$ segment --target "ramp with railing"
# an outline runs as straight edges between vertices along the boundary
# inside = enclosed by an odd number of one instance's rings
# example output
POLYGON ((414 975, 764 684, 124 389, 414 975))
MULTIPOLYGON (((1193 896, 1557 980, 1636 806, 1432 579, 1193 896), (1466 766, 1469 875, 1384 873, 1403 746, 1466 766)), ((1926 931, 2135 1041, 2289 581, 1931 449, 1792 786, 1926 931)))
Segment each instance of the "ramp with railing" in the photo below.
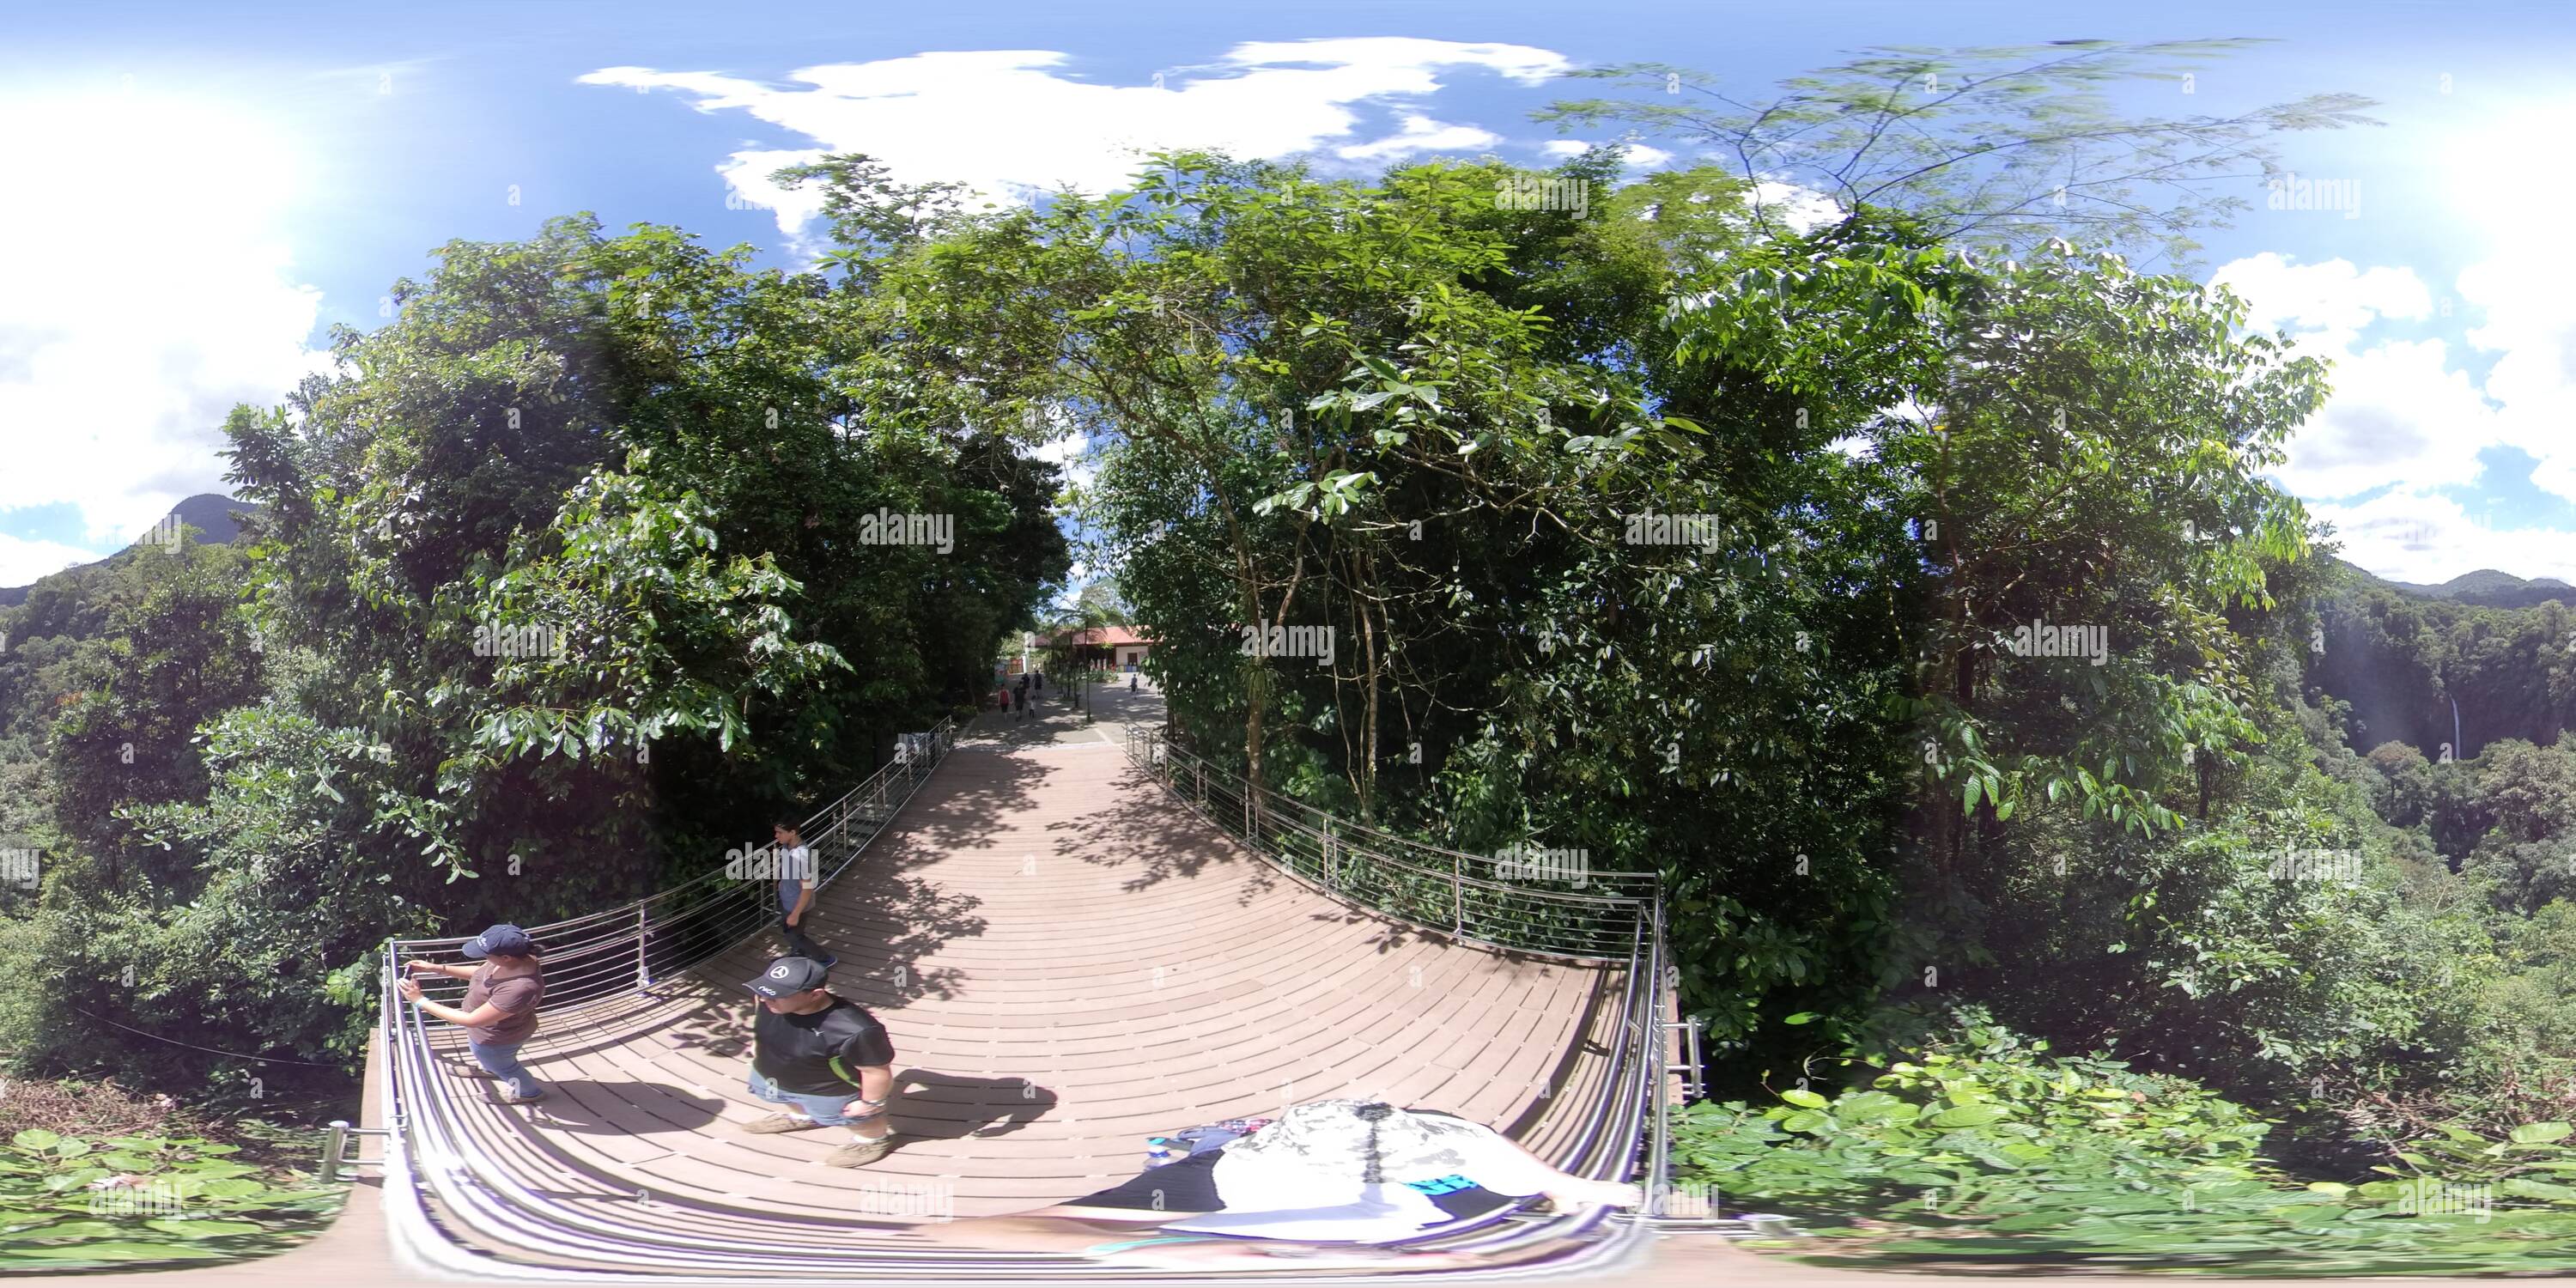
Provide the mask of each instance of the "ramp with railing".
MULTIPOLYGON (((903 757, 816 815, 803 832, 824 878, 807 930, 841 957, 832 986, 882 1017, 897 1044, 896 1151, 864 1169, 824 1167, 833 1132, 748 1136, 739 1127, 771 1111, 745 1089, 751 1000, 739 987, 771 953, 772 882, 710 874, 635 904, 532 930, 548 950, 545 1018, 521 1056, 551 1094, 536 1106, 508 1107, 451 1069, 467 1063, 459 1030, 424 1019, 391 991, 400 957, 456 960, 457 938, 389 945, 384 1016, 388 1228, 415 1265, 481 1278, 651 1278, 753 1282, 841 1277, 948 1283, 1077 1277, 1184 1278, 1060 1254, 970 1250, 912 1236, 920 1222, 1012 1212, 1079 1197, 1138 1171, 1144 1136, 1300 1100, 1363 1094, 1448 1110, 1495 1126, 1569 1172, 1659 1184, 1673 1048, 1658 904, 1650 876, 1590 875, 1581 885, 1515 880, 1471 856, 1423 847, 1311 813, 1148 736, 1117 747, 1006 750, 968 743, 949 727, 904 739, 903 757)), ((1426 1279, 1600 1268, 1645 1237, 1633 1223, 1538 1206, 1439 1231, 1424 1243, 1491 1253, 1496 1270, 1443 1272, 1426 1279)))

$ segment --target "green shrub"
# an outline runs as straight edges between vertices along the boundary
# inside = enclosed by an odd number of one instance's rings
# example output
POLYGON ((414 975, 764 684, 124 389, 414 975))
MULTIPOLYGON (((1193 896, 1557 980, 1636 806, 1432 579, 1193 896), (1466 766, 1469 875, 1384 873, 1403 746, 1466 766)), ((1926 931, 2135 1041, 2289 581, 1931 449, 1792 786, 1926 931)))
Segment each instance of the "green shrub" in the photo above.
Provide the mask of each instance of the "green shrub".
POLYGON ((280 1185, 258 1179, 258 1168, 226 1158, 238 1148, 195 1139, 124 1136, 95 1141, 39 1129, 19 1132, 0 1149, 0 1272, 25 1272, 144 1267, 156 1262, 205 1262, 268 1254, 290 1247, 326 1224, 345 1198, 344 1189, 299 1183, 280 1185))
POLYGON ((2289 1178, 2258 1153, 2271 1124, 2188 1080, 2134 1073, 2123 1062, 2096 1057, 2055 1058, 1996 1029, 1977 1029, 1969 1049, 1918 1048, 1860 1089, 1788 1091, 1770 1108, 1703 1102, 1681 1112, 1673 1144, 1677 1178, 1714 1188, 1725 1210, 1767 1209, 1790 1217, 1804 1237, 1791 1243, 1806 1261, 1853 1266, 1992 1264, 2113 1266, 2134 1262, 2235 1273, 2307 1274, 2576 1271, 2576 1189, 2550 1179, 2576 1173, 2567 1124, 2530 1124, 2500 1142, 2452 1126, 2411 1144, 2381 1176, 2357 1185, 2289 1178))

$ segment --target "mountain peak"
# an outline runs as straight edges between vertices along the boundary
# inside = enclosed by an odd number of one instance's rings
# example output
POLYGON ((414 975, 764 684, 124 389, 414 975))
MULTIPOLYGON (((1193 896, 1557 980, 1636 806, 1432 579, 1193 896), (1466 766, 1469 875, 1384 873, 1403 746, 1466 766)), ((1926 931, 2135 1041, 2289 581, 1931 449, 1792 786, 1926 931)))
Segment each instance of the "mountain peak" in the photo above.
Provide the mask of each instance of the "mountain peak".
MULTIPOLYGON (((202 493, 183 499, 143 538, 129 545, 109 560, 122 557, 139 546, 160 539, 163 533, 175 534, 180 525, 197 529, 203 542, 210 544, 230 544, 239 537, 241 526, 237 516, 257 512, 258 505, 215 493, 202 493)), ((0 607, 11 607, 24 602, 33 586, 0 588, 0 607)), ((65 575, 106 562, 102 560, 95 563, 78 565, 53 575, 65 575)))

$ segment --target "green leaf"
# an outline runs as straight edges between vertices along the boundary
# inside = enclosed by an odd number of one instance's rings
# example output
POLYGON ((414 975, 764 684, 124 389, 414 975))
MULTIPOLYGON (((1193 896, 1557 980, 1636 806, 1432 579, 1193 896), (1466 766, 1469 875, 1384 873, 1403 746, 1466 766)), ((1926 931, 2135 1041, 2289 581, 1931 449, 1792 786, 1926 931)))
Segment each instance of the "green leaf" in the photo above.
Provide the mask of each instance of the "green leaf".
POLYGON ((202 1219, 155 1219, 144 1222, 150 1228, 191 1238, 202 1238, 261 1233, 266 1227, 249 1222, 202 1219))
POLYGON ((13 1138, 13 1143, 20 1147, 33 1150, 50 1150, 62 1139, 58 1134, 42 1129, 28 1129, 17 1133, 13 1138))
POLYGON ((1974 1104, 1954 1108, 1937 1113, 1927 1120, 1932 1126, 1944 1128, 1957 1128, 1979 1126, 2002 1120, 2010 1116, 2008 1111, 2001 1106, 1992 1104, 1974 1104))
POLYGON ((74 1261, 142 1261, 176 1259, 223 1259, 234 1255, 216 1250, 197 1248, 182 1244, 158 1244, 129 1241, 85 1243, 59 1247, 8 1247, 5 1252, 12 1257, 43 1258, 74 1261))
POLYGON ((12 1240, 31 1239, 94 1238, 126 1233, 124 1228, 112 1222, 96 1220, 74 1220, 15 1232, 7 1237, 12 1240))
POLYGON ((1779 1093, 1782 1100, 1807 1109, 1824 1109, 1829 1103, 1825 1097, 1811 1090, 1793 1089, 1779 1093))

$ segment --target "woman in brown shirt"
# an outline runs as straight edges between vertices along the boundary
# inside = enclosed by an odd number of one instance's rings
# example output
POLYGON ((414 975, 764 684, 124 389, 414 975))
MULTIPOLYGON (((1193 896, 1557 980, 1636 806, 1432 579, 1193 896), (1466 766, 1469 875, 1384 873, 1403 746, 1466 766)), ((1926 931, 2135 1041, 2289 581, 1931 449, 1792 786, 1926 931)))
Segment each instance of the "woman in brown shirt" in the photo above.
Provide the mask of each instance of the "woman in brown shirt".
POLYGON ((521 928, 501 923, 461 946, 464 957, 483 960, 481 966, 445 965, 415 960, 404 963, 410 975, 437 974, 470 981, 461 1009, 423 999, 419 980, 407 977, 398 985, 403 995, 433 1017, 466 1027, 469 1051, 484 1074, 501 1082, 503 1103, 520 1104, 542 1099, 546 1091, 518 1060, 518 1049, 536 1029, 543 989, 542 970, 536 943, 521 928))

